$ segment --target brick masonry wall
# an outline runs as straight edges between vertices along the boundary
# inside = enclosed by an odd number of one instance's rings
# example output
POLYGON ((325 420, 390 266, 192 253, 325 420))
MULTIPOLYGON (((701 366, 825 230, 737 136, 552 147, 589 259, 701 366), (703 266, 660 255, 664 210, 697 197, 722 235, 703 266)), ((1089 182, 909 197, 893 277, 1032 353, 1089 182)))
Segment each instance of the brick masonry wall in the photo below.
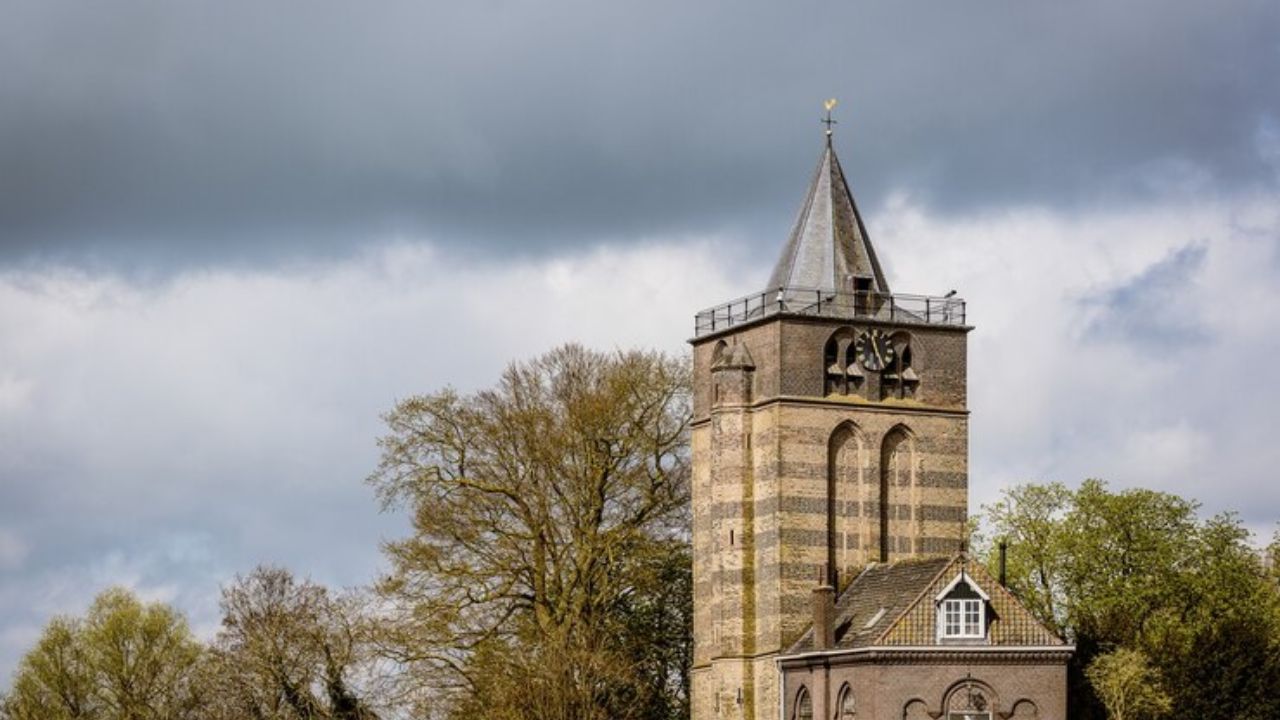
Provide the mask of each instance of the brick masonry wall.
MULTIPOLYGON (((968 704, 971 692, 980 695, 992 718, 1008 717, 1014 720, 1066 720, 1066 654, 1012 653, 1003 659, 933 659, 919 655, 911 660, 870 662, 834 658, 828 663, 819 663, 785 670, 783 717, 789 720, 795 717, 796 701, 802 686, 807 690, 813 703, 813 718, 834 718, 843 689, 851 694, 857 718, 884 718, 908 720, 932 720, 948 709, 957 710, 968 704)), ((777 718, 778 710, 776 706, 770 717, 777 718)))

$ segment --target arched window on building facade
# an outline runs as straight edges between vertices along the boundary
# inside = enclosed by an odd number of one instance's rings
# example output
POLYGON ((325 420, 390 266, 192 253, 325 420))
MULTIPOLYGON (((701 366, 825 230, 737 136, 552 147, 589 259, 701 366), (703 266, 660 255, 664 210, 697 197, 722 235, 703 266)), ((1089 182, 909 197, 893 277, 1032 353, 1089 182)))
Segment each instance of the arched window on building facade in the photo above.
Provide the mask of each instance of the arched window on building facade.
POLYGON ((854 720, 856 716, 853 693, 851 688, 846 682, 841 688, 837 697, 835 720, 854 720))
POLYGON ((802 686, 797 694, 795 705, 795 711, 793 715, 794 720, 813 720, 813 713, 812 700, 809 692, 806 687, 802 686))
POLYGON ((841 573, 865 562, 868 558, 857 557, 857 551, 863 545, 858 533, 861 526, 861 510, 866 460, 865 444, 861 430, 853 422, 845 422, 836 428, 829 441, 826 519, 827 549, 827 581, 839 588, 841 573))
POLYGON ((887 432, 881 447, 879 507, 879 561, 888 562, 898 557, 912 554, 919 534, 917 530, 915 497, 917 488, 915 442, 912 433, 904 426, 900 425, 887 432))

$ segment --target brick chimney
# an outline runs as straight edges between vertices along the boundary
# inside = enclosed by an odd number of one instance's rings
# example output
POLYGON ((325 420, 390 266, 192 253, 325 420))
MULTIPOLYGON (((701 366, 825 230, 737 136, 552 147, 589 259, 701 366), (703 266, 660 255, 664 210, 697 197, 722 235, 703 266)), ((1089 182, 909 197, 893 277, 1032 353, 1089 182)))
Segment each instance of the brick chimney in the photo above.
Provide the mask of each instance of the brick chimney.
POLYGON ((834 646, 835 589, 831 586, 825 584, 814 588, 812 597, 813 603, 813 616, 814 650, 828 650, 834 646))
POLYGON ((1001 538, 998 545, 999 552, 998 571, 998 581, 1001 586, 1007 586, 1007 558, 1008 542, 1006 538, 1001 538))

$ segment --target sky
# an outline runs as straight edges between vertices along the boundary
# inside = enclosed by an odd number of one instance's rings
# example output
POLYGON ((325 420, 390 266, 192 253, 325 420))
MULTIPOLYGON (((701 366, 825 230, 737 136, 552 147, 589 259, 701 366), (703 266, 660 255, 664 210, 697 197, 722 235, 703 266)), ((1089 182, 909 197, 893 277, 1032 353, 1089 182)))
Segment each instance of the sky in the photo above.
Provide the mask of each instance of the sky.
POLYGON ((403 516, 381 512, 364 478, 375 468, 382 413, 413 393, 489 386, 506 365, 572 340, 599 349, 643 347, 685 353, 695 311, 761 288, 784 241, 822 147, 821 101, 838 97, 835 144, 895 291, 964 296, 970 317, 971 511, 1016 482, 1104 478, 1115 487, 1149 487, 1199 499, 1204 514, 1232 511, 1265 542, 1280 519, 1280 446, 1274 439, 1280 388, 1272 372, 1280 330, 1280 3, 1252 0, 1082 0, 1078 2, 589 2, 500 0, 360 3, 0 0, 0 554, 0 687, 53 614, 82 612, 95 593, 114 583, 180 607, 203 636, 216 631, 218 586, 264 562, 340 587, 367 584, 382 568, 379 543, 407 532, 403 516))

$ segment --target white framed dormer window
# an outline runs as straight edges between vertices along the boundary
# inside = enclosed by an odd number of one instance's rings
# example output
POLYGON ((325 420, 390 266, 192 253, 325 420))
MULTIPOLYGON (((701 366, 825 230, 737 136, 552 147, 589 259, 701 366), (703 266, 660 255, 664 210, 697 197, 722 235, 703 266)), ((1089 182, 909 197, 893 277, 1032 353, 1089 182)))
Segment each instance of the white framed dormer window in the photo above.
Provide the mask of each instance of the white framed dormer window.
POLYGON ((937 605, 937 636, 939 641, 952 640, 985 640, 987 628, 987 608, 990 598, 969 576, 962 572, 934 599, 937 605))
POLYGON ((982 599, 947 599, 942 602, 941 612, 943 616, 942 638, 964 638, 973 639, 985 637, 984 608, 982 599))

